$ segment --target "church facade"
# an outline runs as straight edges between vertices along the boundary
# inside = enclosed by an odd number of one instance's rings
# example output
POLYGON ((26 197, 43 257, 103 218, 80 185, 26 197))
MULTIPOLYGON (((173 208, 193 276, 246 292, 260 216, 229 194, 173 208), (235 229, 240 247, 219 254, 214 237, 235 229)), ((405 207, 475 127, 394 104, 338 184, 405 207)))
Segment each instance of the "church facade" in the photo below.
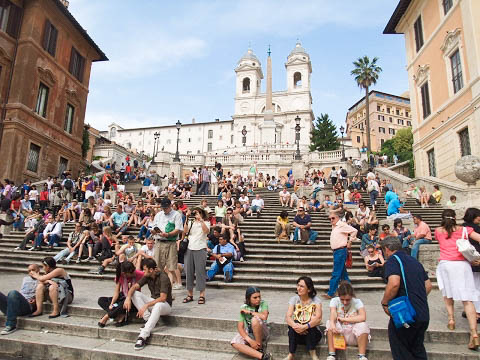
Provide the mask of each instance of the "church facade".
MULTIPOLYGON (((271 82, 272 77, 270 52, 267 59, 266 93, 261 92, 263 77, 262 63, 250 48, 240 60, 235 68, 236 76, 236 87, 234 102, 234 114, 231 120, 223 120, 217 119, 211 122, 202 122, 196 123, 194 119, 189 123, 183 123, 179 131, 179 151, 181 155, 195 155, 238 154, 263 149, 293 151, 296 147, 295 119, 300 117, 300 148, 302 153, 307 153, 314 116, 312 111, 311 80, 312 67, 310 57, 299 41, 288 56, 285 64, 286 72, 286 90, 272 92, 271 82)), ((112 122, 106 131, 101 131, 101 135, 118 144, 132 150, 153 156, 155 143, 156 152, 176 153, 177 130, 175 125, 140 128, 124 128, 112 122), (155 142, 155 133, 160 134, 155 142)))

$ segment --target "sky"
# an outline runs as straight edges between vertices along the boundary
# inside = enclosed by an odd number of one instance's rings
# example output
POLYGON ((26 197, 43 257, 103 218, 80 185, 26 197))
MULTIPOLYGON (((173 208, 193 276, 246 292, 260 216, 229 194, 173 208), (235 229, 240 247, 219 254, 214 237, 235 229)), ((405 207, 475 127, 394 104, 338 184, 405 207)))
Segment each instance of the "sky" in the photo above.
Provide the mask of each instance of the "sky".
MULTIPOLYGON (((267 46, 271 45, 273 69, 273 91, 286 89, 285 61, 298 38, 310 56, 312 64, 311 86, 314 114, 328 113, 337 126, 344 124, 347 110, 365 94, 358 87, 350 73, 353 68, 352 62, 361 56, 377 57, 383 70, 374 89, 399 95, 408 90, 404 39, 402 35, 382 35, 383 31, 399 0, 310 0, 241 0, 183 0, 173 1, 151 0, 70 0, 70 11, 104 52, 110 61, 93 63, 85 122, 100 130, 106 130, 110 123, 115 122, 125 128, 170 125, 179 120, 183 123, 212 121, 217 118, 229 121, 234 112, 235 80, 235 67, 250 45, 260 60, 266 75, 267 46)), ((265 79, 261 87, 265 92, 265 79)))

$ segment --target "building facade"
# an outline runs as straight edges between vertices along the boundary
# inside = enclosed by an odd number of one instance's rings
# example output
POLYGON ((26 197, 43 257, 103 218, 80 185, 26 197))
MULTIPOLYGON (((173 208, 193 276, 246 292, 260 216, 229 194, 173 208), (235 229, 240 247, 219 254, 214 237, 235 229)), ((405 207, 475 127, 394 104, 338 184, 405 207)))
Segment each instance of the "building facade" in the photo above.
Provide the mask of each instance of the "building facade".
POLYGON ((480 156, 480 147, 478 142, 480 118, 480 24, 478 20, 480 13, 480 2, 476 0, 401 0, 395 10, 384 31, 385 34, 404 34, 405 42, 412 114, 416 176, 431 176, 454 182, 460 182, 455 175, 455 164, 462 156, 469 155, 480 156))
MULTIPOLYGON (((404 95, 398 96, 373 90, 369 92, 369 98, 371 149, 373 151, 380 151, 384 142, 393 138, 398 130, 412 126, 412 117, 409 97, 404 95)), ((367 142, 366 135, 366 107, 365 96, 349 108, 346 116, 346 129, 347 137, 351 139, 351 146, 361 149, 366 147, 367 142)))
MULTIPOLYGON (((312 101, 310 86, 312 68, 309 55, 298 42, 287 58, 285 65, 287 89, 283 91, 272 92, 267 83, 267 92, 261 93, 263 74, 262 67, 258 58, 251 49, 240 59, 235 69, 236 75, 236 90, 232 120, 219 120, 197 123, 193 120, 187 124, 182 124, 179 133, 179 153, 187 155, 210 154, 234 154, 260 148, 292 150, 295 148, 295 118, 300 117, 300 145, 302 152, 307 152, 310 141, 310 134, 314 117, 311 105, 312 101), (265 122, 265 115, 271 115, 272 119, 265 122), (272 109, 268 110, 270 99, 272 109), (241 134, 244 129, 247 135, 241 134)), ((129 149, 153 156, 155 144, 157 152, 163 151, 172 153, 176 151, 177 130, 173 120, 172 125, 155 127, 126 129, 114 123, 108 126, 108 131, 101 132, 101 135, 129 149), (159 139, 155 141, 155 133, 159 134, 159 139)), ((266 60, 271 62, 270 54, 266 60)), ((271 68, 267 73, 271 75, 271 68)))
POLYGON ((50 175, 57 175, 68 168, 77 171, 83 166, 82 149, 82 136, 92 62, 108 60, 104 54, 66 8, 67 2, 56 0, 2 0, 0 4, 0 88, 1 104, 0 132, 1 136, 0 156, 3 160, 0 164, 0 176, 19 182, 26 178, 36 181, 45 179, 50 175))

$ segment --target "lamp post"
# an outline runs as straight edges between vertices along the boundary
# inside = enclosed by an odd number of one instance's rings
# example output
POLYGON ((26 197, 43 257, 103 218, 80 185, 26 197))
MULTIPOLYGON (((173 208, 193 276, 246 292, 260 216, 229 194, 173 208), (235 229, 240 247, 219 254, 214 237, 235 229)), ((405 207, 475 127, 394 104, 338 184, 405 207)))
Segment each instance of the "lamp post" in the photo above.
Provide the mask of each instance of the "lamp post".
POLYGON ((179 151, 179 134, 182 123, 178 120, 176 124, 177 134, 177 138, 176 151, 175 156, 173 160, 175 162, 180 162, 179 151))
POLYGON ((295 127, 296 137, 297 149, 295 155, 295 160, 301 160, 302 158, 300 152, 299 146, 300 138, 300 131, 301 129, 300 124, 301 120, 299 116, 298 115, 295 119, 296 126, 295 127))
POLYGON ((154 152, 152 158, 152 162, 156 161, 155 160, 155 157, 158 150, 158 140, 160 136, 160 134, 159 132, 155 132, 154 135, 154 152))
POLYGON ((243 126, 243 128, 241 132, 241 133, 243 137, 242 136, 242 141, 244 148, 246 145, 246 137, 247 133, 246 126, 243 126))
POLYGON ((347 160, 345 158, 344 139, 344 135, 343 135, 345 131, 345 129, 342 125, 340 128, 340 130, 342 137, 342 161, 343 161, 347 160))

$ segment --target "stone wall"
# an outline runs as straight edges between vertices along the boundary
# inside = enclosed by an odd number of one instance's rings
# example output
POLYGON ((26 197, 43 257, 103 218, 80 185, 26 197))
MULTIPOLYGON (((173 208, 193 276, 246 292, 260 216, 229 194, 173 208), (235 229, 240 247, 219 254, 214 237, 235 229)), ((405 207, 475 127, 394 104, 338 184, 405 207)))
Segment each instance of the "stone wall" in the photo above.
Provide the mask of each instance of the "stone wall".
POLYGON ((436 272, 437 267, 440 255, 440 250, 438 244, 428 244, 424 245, 421 245, 419 251, 418 255, 418 259, 422 264, 427 272, 431 275, 431 274, 436 272))

